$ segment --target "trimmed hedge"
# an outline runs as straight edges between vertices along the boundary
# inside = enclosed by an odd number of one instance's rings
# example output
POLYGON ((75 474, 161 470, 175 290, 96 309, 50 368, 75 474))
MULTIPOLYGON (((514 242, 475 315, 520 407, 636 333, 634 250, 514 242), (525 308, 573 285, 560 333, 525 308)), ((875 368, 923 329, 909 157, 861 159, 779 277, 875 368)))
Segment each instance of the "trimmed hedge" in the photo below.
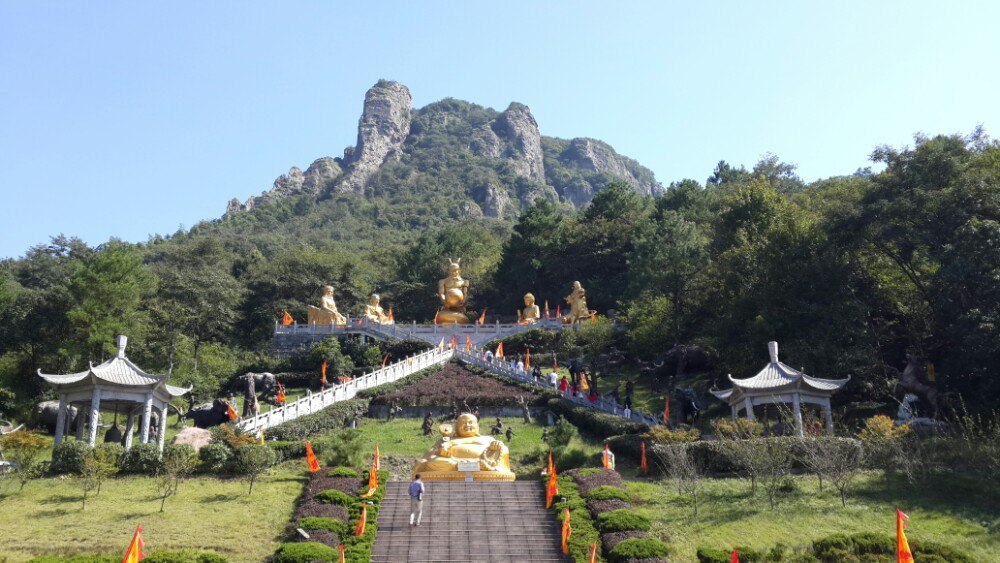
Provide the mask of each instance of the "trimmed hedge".
MULTIPOLYGON (((853 534, 837 534, 813 541, 810 552, 792 555, 786 545, 778 544, 769 550, 737 546, 741 561, 749 563, 778 561, 794 563, 838 563, 854 561, 893 561, 895 557, 895 540, 892 536, 868 532, 853 534)), ((916 560, 922 563, 974 563, 974 559, 959 550, 933 542, 910 538, 909 544, 916 560)), ((699 563, 729 563, 731 548, 724 549, 705 547, 701 547, 696 551, 699 563)))
POLYGON ((270 430, 267 435, 274 440, 283 441, 300 441, 320 432, 345 427, 344 421, 354 417, 354 413, 363 413, 367 411, 368 405, 368 400, 356 398, 331 405, 318 412, 286 422, 270 430))
POLYGON ((346 536, 349 530, 347 523, 335 518, 325 517, 306 517, 299 520, 299 527, 305 530, 324 530, 333 532, 342 537, 346 536))
POLYGON ((338 549, 316 542, 298 542, 296 543, 285 543, 280 546, 273 559, 274 563, 311 563, 315 561, 326 561, 333 562, 339 560, 339 554, 338 549))
POLYGON ((199 467, 199 471, 207 473, 219 474, 231 471, 233 460, 233 452, 226 444, 219 442, 213 442, 204 446, 198 451, 199 467))
MULTIPOLYGON (((389 478, 389 471, 378 471, 379 484, 373 496, 369 499, 356 499, 348 506, 349 520, 348 519, 349 528, 352 532, 345 537, 341 538, 345 546, 345 560, 352 561, 371 561, 371 551, 378 528, 378 515, 381 502, 384 497, 386 484, 389 478), (365 531, 362 536, 354 536, 353 531, 360 519, 362 502, 371 502, 368 506, 365 531)), ((367 482, 361 484, 360 494, 367 491, 367 482)))
POLYGON ((631 502, 631 498, 627 492, 618 487, 607 485, 603 485, 595 488, 587 493, 584 498, 588 500, 621 500, 627 502, 631 502))
POLYGON ((671 548, 666 544, 658 539, 650 538, 631 538, 619 542, 611 551, 608 559, 614 563, 624 563, 630 560, 637 559, 650 559, 666 557, 671 554, 671 548))
POLYGON ((351 468, 343 467, 337 467, 327 472, 327 477, 345 477, 360 478, 361 476, 359 472, 351 468))
MULTIPOLYGON (((575 563, 585 563, 589 562, 590 544, 601 542, 600 535, 594 526, 594 523, 586 506, 585 500, 581 497, 577 484, 568 476, 557 475, 558 496, 567 500, 554 503, 552 508, 561 524, 566 506, 569 507, 572 530, 569 543, 570 556, 575 563)), ((599 556, 598 561, 604 560, 599 556)))
POLYGON ((347 507, 357 503, 358 499, 351 495, 335 489, 328 489, 316 494, 314 498, 320 502, 328 504, 334 504, 347 507))
POLYGON ((144 444, 140 443, 131 445, 133 446, 125 452, 121 462, 121 472, 124 474, 140 474, 153 475, 157 473, 161 466, 160 452, 157 444, 152 442, 144 444))
POLYGON ((651 526, 649 519, 629 509, 619 509, 600 514, 597 518, 597 529, 602 533, 608 533, 630 531, 648 531, 651 526))
POLYGON ((552 399, 548 401, 547 407, 554 413, 564 417, 584 432, 601 439, 627 434, 641 434, 649 431, 649 425, 629 421, 620 416, 609 414, 586 407, 578 405, 571 401, 564 399, 552 399))
POLYGON ((54 448, 51 463, 49 469, 50 473, 55 474, 80 474, 82 470, 84 460, 91 450, 91 448, 86 442, 69 439, 64 439, 59 445, 54 448))

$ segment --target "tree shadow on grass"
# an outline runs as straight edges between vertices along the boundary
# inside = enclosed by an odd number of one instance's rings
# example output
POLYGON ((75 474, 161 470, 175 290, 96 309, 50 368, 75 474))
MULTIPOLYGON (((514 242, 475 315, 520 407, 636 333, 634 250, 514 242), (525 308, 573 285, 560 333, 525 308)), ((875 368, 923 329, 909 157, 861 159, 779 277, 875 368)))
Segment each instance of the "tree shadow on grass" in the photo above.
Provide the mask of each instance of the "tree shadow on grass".
POLYGON ((199 502, 204 504, 211 503, 227 502, 233 500, 235 496, 220 493, 206 497, 199 501, 199 502))
POLYGON ((911 484, 903 475, 893 474, 887 478, 873 479, 851 488, 848 501, 853 497, 888 504, 947 514, 978 522, 996 521, 998 517, 996 506, 1000 496, 1000 490, 994 485, 983 480, 953 473, 929 475, 911 484))
POLYGON ((39 504, 57 504, 74 503, 78 504, 82 502, 83 496, 81 495, 72 495, 56 494, 44 498, 38 501, 39 504))
POLYGON ((58 517, 63 516, 76 511, 72 510, 63 508, 57 508, 59 509, 42 510, 35 512, 34 516, 38 518, 47 518, 58 517))
POLYGON ((136 512, 124 514, 119 517, 119 520, 126 521, 133 521, 138 519, 144 517, 148 516, 156 512, 152 510, 145 512, 136 512))

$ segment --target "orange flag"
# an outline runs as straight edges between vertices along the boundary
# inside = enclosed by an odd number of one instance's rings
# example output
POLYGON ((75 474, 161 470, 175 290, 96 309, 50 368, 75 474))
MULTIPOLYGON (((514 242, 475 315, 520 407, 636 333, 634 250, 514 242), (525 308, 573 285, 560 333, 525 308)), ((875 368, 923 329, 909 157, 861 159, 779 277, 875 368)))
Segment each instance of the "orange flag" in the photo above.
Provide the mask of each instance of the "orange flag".
POLYGON ((308 466, 310 472, 314 472, 319 470, 320 466, 312 449, 310 442, 306 440, 305 444, 306 448, 306 458, 308 466))
POLYGON ((911 551, 904 531, 907 526, 905 520, 910 517, 897 508, 896 513, 897 545, 896 547, 897 557, 897 563, 914 563, 914 559, 911 551))
POLYGON ((137 563, 146 558, 146 555, 143 551, 144 547, 144 542, 141 536, 142 530, 141 525, 137 525, 134 535, 128 547, 123 559, 122 563, 137 563))
POLYGON ((558 371, 557 358, 557 357, 554 353, 553 355, 553 371, 558 371))
POLYGON ((591 543, 590 546, 590 552, 589 563, 596 563, 597 559, 597 543, 591 543))
POLYGON ((457 336, 453 334, 451 337, 450 344, 450 349, 454 350, 455 349, 457 348, 456 337, 457 336))
POLYGON ((590 388, 586 378, 585 373, 581 371, 579 374, 580 380, 580 389, 583 391, 588 391, 590 388))
POLYGON ((390 306, 387 316, 388 321, 394 321, 394 319, 393 308, 390 306))
POLYGON ((338 547, 339 557, 339 563, 345 563, 345 547, 343 543, 340 543, 338 547))
POLYGON ((363 504, 361 513, 360 518, 354 533, 355 536, 361 536, 364 534, 366 522, 367 514, 367 504, 363 504))
POLYGON ((374 467, 376 471, 381 469, 380 458, 380 454, 377 440, 375 444, 374 459, 374 467))
POLYGON ((561 317, 561 305, 557 305, 556 317, 559 318, 561 317))
POLYGON ((546 488, 546 509, 551 508, 554 501, 555 496, 558 495, 558 487, 556 474, 554 466, 549 470, 548 480, 546 488))
POLYGON ((465 344, 465 351, 468 351, 467 352, 472 350, 472 344, 470 336, 466 335, 465 344))
POLYGON ((569 541, 571 534, 570 512, 567 505, 564 512, 564 517, 562 527, 562 542, 561 546, 563 554, 569 555, 569 541))
POLYGON ((501 340, 498 345, 495 353, 495 357, 499 358, 503 358, 504 356, 503 343, 501 340))
POLYGON ((433 324, 438 324, 438 320, 439 312, 441 311, 436 311, 435 314, 433 321, 433 324))
POLYGON ((739 558, 737 549, 734 548, 731 554, 731 556, 730 563, 739 563, 739 558))
POLYGON ((526 370, 530 370, 531 366, 531 361, 530 348, 526 348, 526 356, 524 364, 526 370))
POLYGON ((549 305, 547 300, 545 300, 544 305, 545 317, 546 319, 550 319, 550 314, 549 305))
POLYGON ((386 367, 387 362, 389 355, 389 353, 386 353, 382 361, 381 367, 384 368, 386 367))
POLYGON ((378 476, 376 468, 376 462, 373 458, 373 463, 370 469, 369 476, 368 491, 360 496, 363 498, 368 498, 372 497, 375 493, 377 489, 378 485, 378 476))
POLYGON ((613 455, 609 448, 609 444, 605 443, 604 450, 602 456, 602 461, 604 468, 609 469, 614 469, 615 465, 613 459, 613 455))
POLYGON ((646 453, 646 445, 643 440, 641 443, 641 456, 640 465, 643 475, 648 474, 648 469, 646 453))
POLYGON ((279 403, 283 403, 286 401, 286 397, 283 385, 278 382, 279 391, 277 397, 277 402, 279 403))
POLYGON ((548 456, 548 464, 547 473, 551 474, 555 471, 555 467, 553 461, 553 457, 551 449, 548 456))
POLYGON ((327 381, 327 360, 324 360, 322 365, 321 368, 321 383, 326 385, 327 381))
POLYGON ((478 320, 477 319, 477 324, 482 325, 485 323, 485 317, 487 309, 485 308, 484 308, 478 320))
POLYGON ((663 421, 665 425, 669 425, 670 415, 670 400, 668 394, 665 398, 663 417, 663 421))
POLYGON ((227 409, 227 415, 230 421, 233 422, 237 420, 239 416, 235 409, 227 402, 225 402, 227 409))
POLYGON ((282 321, 281 325, 286 326, 290 325, 294 323, 294 319, 293 318, 287 311, 283 311, 282 321))
POLYGON ((356 325, 358 326, 362 326, 363 322, 363 319, 359 318, 357 321, 356 325))

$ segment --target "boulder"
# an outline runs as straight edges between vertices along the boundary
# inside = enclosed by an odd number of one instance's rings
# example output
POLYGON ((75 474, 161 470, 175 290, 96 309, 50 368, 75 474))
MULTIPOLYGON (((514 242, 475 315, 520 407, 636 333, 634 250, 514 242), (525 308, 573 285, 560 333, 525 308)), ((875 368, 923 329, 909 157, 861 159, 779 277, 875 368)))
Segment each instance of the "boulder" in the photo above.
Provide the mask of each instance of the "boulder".
POLYGON ((190 445, 196 452, 206 445, 212 442, 212 438, 210 430, 193 427, 186 427, 175 436, 172 443, 177 444, 183 444, 190 445))

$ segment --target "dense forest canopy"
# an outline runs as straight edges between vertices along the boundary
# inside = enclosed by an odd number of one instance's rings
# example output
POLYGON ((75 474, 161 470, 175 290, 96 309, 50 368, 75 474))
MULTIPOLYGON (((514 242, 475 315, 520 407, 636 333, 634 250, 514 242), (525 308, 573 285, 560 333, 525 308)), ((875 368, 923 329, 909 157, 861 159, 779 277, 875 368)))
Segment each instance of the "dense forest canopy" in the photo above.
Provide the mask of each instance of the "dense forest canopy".
POLYGON ((975 410, 987 408, 1000 394, 996 378, 1000 365, 1000 146, 978 130, 969 136, 918 137, 913 148, 879 147, 871 156, 882 172, 867 171, 805 183, 792 166, 768 155, 751 170, 721 162, 704 183, 685 179, 652 196, 614 180, 579 209, 550 192, 551 184, 581 182, 578 172, 552 165, 548 184, 527 182, 482 165, 451 140, 469 125, 495 117, 492 111, 447 99, 416 114, 407 157, 384 165, 364 195, 289 198, 138 245, 114 240, 95 248, 63 235, 27 251, 24 258, 0 262, 0 413, 21 415, 47 392, 34 373, 79 370, 112 354, 114 334, 130 334, 130 356, 146 368, 210 390, 239 371, 266 366, 272 325, 285 309, 301 321, 325 284, 332 284, 341 310, 358 314, 371 291, 378 291, 400 321, 430 321, 435 305, 433 290, 448 258, 462 256, 463 274, 472 281, 470 308, 511 318, 527 290, 555 309, 576 279, 587 289, 589 305, 604 314, 613 309, 627 327, 623 343, 638 357, 654 360, 676 344, 695 344, 717 355, 716 378, 751 375, 760 367, 766 341, 781 341, 783 354, 815 376, 855 378, 842 400, 870 400, 893 406, 901 370, 911 355, 934 364, 938 389, 975 410), (489 218, 460 212, 470 185, 494 180, 535 196, 525 198, 518 216, 489 218), (438 119, 441 107, 466 114, 465 120, 438 119))

